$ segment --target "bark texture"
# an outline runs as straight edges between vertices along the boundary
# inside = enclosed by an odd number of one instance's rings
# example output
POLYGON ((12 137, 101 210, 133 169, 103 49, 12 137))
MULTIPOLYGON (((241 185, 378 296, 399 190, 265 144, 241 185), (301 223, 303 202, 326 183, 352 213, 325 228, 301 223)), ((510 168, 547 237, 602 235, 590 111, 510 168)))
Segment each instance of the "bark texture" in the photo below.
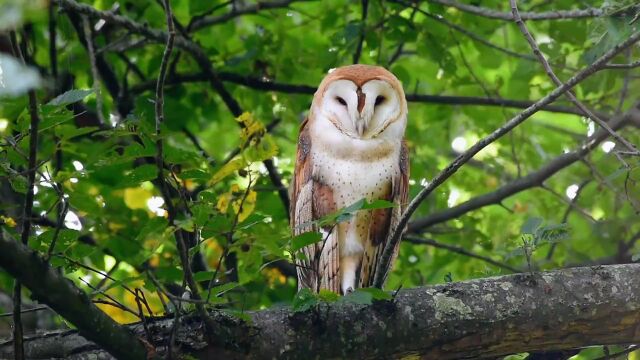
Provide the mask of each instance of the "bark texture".
MULTIPOLYGON (((405 290, 397 294, 393 301, 380 301, 368 306, 342 302, 320 305, 308 311, 296 313, 287 308, 277 308, 249 313, 252 320, 249 324, 224 314, 214 313, 213 318, 226 344, 224 348, 207 345, 202 322, 194 315, 181 318, 177 339, 177 350, 203 359, 215 357, 265 359, 325 358, 396 358, 414 355, 430 359, 463 359, 496 357, 519 352, 561 350, 600 344, 627 344, 640 342, 640 265, 631 264, 578 268, 531 274, 520 274, 405 290)), ((24 339, 29 358, 69 357, 78 359, 89 358, 111 358, 105 353, 101 353, 97 346, 72 331, 24 339)), ((154 320, 149 330, 159 355, 166 352, 173 323, 171 318, 154 320)), ((12 357, 11 341, 0 343, 0 358, 12 357)), ((144 337, 141 325, 135 324, 130 327, 134 333, 144 337)))

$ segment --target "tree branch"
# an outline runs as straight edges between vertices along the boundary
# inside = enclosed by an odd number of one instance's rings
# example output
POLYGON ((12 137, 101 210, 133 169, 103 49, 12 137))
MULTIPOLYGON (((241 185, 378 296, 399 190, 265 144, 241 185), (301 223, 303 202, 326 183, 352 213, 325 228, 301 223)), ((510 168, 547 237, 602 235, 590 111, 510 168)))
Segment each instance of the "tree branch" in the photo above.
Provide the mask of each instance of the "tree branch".
MULTIPOLYGON (((434 95, 420 94, 406 94, 406 98, 408 102, 439 104, 450 105, 467 105, 488 106, 505 107, 521 109, 525 109, 535 103, 531 101, 465 96, 434 95)), ((219 72, 219 77, 222 81, 229 82, 248 87, 257 90, 272 91, 291 94, 303 94, 312 95, 316 92, 316 87, 298 84, 288 84, 262 80, 256 77, 244 76, 228 72, 219 72)), ((171 85, 194 82, 204 82, 209 80, 204 73, 195 73, 193 74, 178 74, 167 79, 167 84, 171 85)), ((544 105, 541 110, 552 112, 582 115, 581 112, 573 107, 556 105, 544 105)), ((147 81, 132 86, 131 92, 135 94, 154 89, 155 85, 155 81, 147 81)))
MULTIPOLYGON (((239 116, 244 112, 239 104, 231 95, 224 86, 208 57, 207 53, 197 44, 189 39, 176 34, 174 41, 175 46, 184 49, 195 59, 212 88, 217 92, 226 106, 235 118, 239 116)), ((101 11, 87 5, 78 3, 73 0, 53 0, 62 7, 70 11, 100 18, 123 27, 134 33, 138 33, 156 42, 166 43, 169 34, 160 30, 151 28, 145 25, 137 23, 129 18, 118 15, 111 11, 101 11)), ((271 159, 266 159, 263 163, 268 171, 269 177, 275 187, 284 206, 288 214, 289 202, 289 197, 287 188, 283 184, 281 176, 271 159)))
MULTIPOLYGON (((37 169, 37 153, 40 118, 38 111, 38 104, 35 90, 28 90, 28 97, 29 102, 28 109, 30 115, 28 167, 26 170, 27 180, 27 190, 23 206, 21 230, 21 244, 27 245, 31 231, 31 216, 34 200, 34 189, 35 177, 37 169)), ((21 316, 22 297, 21 292, 21 283, 19 279, 14 282, 13 305, 13 313, 15 348, 15 359, 24 359, 23 336, 23 330, 21 316)), ((17 41, 16 33, 12 31, 10 34, 10 39, 14 55, 26 65, 25 58, 17 41)))
MULTIPOLYGON (((222 314, 215 315, 215 321, 229 332, 229 341, 237 345, 235 349, 206 344, 200 319, 194 316, 183 317, 176 338, 176 345, 181 345, 189 355, 202 359, 213 358, 308 358, 310 353, 320 358, 399 358, 409 354, 430 359, 497 358, 515 353, 572 349, 594 345, 631 344, 640 342, 640 333, 636 331, 640 318, 640 264, 576 268, 542 273, 520 274, 432 286, 400 291, 392 300, 363 305, 341 301, 331 304, 321 304, 307 311, 295 313, 285 307, 245 313, 251 318, 250 325, 222 314)), ((62 348, 69 354, 98 353, 96 347, 71 330, 62 333, 42 335, 27 339, 27 349, 35 349, 29 356, 42 358, 63 357, 62 348)), ((167 344, 172 328, 173 319, 157 319, 148 323, 149 330, 158 343, 167 344)), ((0 343, 0 357, 11 357, 11 342, 0 343)), ((140 335, 144 333, 141 324, 130 326, 140 335)))
MULTIPOLYGON (((545 12, 524 12, 520 14, 523 20, 550 20, 587 18, 598 17, 606 15, 603 10, 596 8, 586 8, 588 9, 576 10, 561 10, 545 12)), ((461 11, 488 18, 510 21, 514 20, 514 16, 510 13, 482 7, 460 3, 454 0, 429 0, 429 2, 451 7, 453 7, 461 11)))
MULTIPOLYGON (((478 196, 456 206, 437 212, 431 214, 411 222, 408 227, 408 232, 415 233, 421 232, 434 225, 442 223, 483 207, 489 205, 499 204, 505 199, 518 193, 525 190, 542 185, 546 180, 561 170, 580 160, 600 143, 606 139, 608 134, 605 130, 599 129, 579 148, 573 151, 560 155, 539 169, 525 176, 512 181, 491 192, 478 196)), ((619 116, 611 121, 611 127, 616 130, 621 128, 630 122, 634 118, 640 120, 640 111, 637 105, 623 116, 619 116)))
POLYGON ((509 132, 537 112, 543 106, 549 104, 568 91, 577 84, 597 71, 620 52, 636 43, 640 38, 640 31, 636 31, 628 38, 608 51, 592 64, 579 72, 566 82, 510 120, 492 133, 480 140, 457 158, 443 170, 425 187, 421 190, 413 200, 409 203, 396 228, 391 230, 391 234, 385 245, 385 249, 379 259, 374 278, 374 286, 379 287, 383 286, 396 245, 398 244, 411 216, 430 193, 443 183, 476 154, 490 144, 509 132))
MULTIPOLYGON (((556 86, 562 86, 562 81, 556 76, 548 62, 540 50, 535 40, 527 28, 518 10, 516 0, 510 0, 514 20, 523 34, 532 49, 533 52, 539 60, 545 70, 546 73, 556 86)), ((601 118, 594 114, 581 102, 580 102, 570 89, 565 94, 585 116, 591 119, 604 129, 609 132, 611 136, 626 147, 631 152, 635 155, 640 155, 640 154, 633 144, 632 144, 609 127, 601 118)))
POLYGON ((295 2, 306 1, 314 1, 312 0, 281 0, 277 1, 259 1, 255 4, 248 5, 240 9, 234 8, 229 12, 223 15, 207 17, 197 19, 187 27, 189 31, 196 31, 205 27, 223 23, 237 17, 249 14, 255 14, 263 10, 289 7, 289 5, 295 2))
POLYGON ((365 38, 366 23, 368 12, 368 8, 369 0, 361 0, 361 5, 362 11, 360 27, 360 32, 358 40, 356 47, 356 50, 353 57, 353 64, 357 64, 359 63, 363 45, 365 38))
MULTIPOLYGON (((127 329, 122 327, 92 304, 88 296, 60 274, 57 269, 52 268, 38 255, 19 242, 0 237, 0 266, 32 291, 32 298, 46 304, 78 328, 83 336, 99 345, 118 359, 145 359, 147 355, 144 347, 127 329)), ((25 354, 29 358, 33 358, 28 347, 25 354)))
POLYGON ((443 249, 459 254, 469 257, 475 258, 486 262, 493 265, 509 271, 515 273, 519 273, 523 271, 507 264, 494 260, 489 257, 477 254, 460 247, 439 242, 435 240, 414 236, 410 236, 405 236, 404 241, 414 244, 423 245, 427 245, 443 249))
POLYGON ((479 36, 475 33, 447 20, 442 15, 435 15, 423 10, 416 4, 407 3, 407 2, 399 0, 391 0, 391 2, 411 8, 421 13, 426 17, 442 24, 484 45, 513 57, 519 58, 531 61, 536 61, 536 58, 530 55, 518 53, 509 49, 499 46, 479 36))

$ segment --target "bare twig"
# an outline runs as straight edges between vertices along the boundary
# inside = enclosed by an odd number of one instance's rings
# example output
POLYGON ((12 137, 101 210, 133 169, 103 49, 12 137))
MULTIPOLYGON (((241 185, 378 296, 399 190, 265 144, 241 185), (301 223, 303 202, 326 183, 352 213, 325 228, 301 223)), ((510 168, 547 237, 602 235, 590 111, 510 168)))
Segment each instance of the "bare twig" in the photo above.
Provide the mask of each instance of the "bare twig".
POLYGON ((607 69, 633 69, 639 67, 640 67, 640 60, 629 63, 623 64, 615 64, 617 63, 608 64, 603 68, 607 69))
MULTIPOLYGON (((619 97, 618 104, 616 108, 616 114, 622 113, 621 112, 625 101, 627 97, 628 91, 629 86, 631 78, 631 70, 627 69, 624 76, 622 89, 621 89, 619 97)), ((631 55, 631 51, 629 48, 626 52, 626 54, 627 62, 630 57, 631 55)))
POLYGON ((53 3, 51 2, 48 7, 48 12, 49 20, 48 24, 49 40, 49 57, 51 69, 51 74, 54 80, 57 81, 58 75, 58 63, 56 41, 57 38, 56 33, 56 23, 55 8, 53 3))
MULTIPOLYGON (((516 0, 510 0, 513 16, 516 23, 525 37, 533 51, 543 66, 547 74, 557 86, 561 86, 564 83, 556 76, 548 62, 540 50, 535 40, 528 30, 518 10, 516 0)), ((634 155, 640 156, 640 153, 633 144, 629 142, 609 127, 606 122, 596 115, 591 112, 587 107, 578 100, 571 90, 568 90, 565 94, 584 114, 595 122, 601 127, 608 131, 612 137, 625 146, 629 151, 634 152, 634 155)))
POLYGON ((56 243, 60 232, 64 224, 64 220, 68 210, 68 204, 64 196, 61 196, 59 201, 60 201, 58 212, 56 225, 54 231, 53 237, 48 249, 47 254, 45 258, 48 262, 55 248, 56 243))
POLYGON ((382 287, 388 270, 394 249, 400 240, 411 215, 415 212, 424 199, 443 183, 476 154, 490 144, 509 132, 541 109, 541 107, 554 101, 580 82, 593 74, 619 53, 640 40, 640 31, 636 31, 624 41, 608 51, 592 64, 583 69, 563 84, 532 105, 487 136, 480 140, 457 158, 438 174, 428 185, 423 188, 413 200, 409 203, 396 228, 391 230, 390 235, 386 243, 385 248, 379 260, 375 273, 374 286, 382 287))
MULTIPOLYGON (((586 179, 579 185, 574 197, 571 200, 560 222, 561 223, 567 223, 568 219, 571 212, 577 204, 579 198, 583 191, 586 187, 593 179, 586 179)), ((553 242, 550 247, 548 253, 547 251, 546 260, 551 260, 558 244, 557 242, 553 242)))
MULTIPOLYGON (((31 216, 34 200, 34 188, 37 165, 38 129, 40 121, 38 110, 38 105, 35 90, 28 90, 29 103, 30 125, 29 132, 30 136, 27 175, 27 191, 25 196, 22 216, 21 239, 22 244, 27 245, 31 230, 31 216)), ((15 359, 20 360, 24 359, 23 331, 21 317, 21 308, 22 304, 21 291, 21 283, 17 279, 14 284, 13 300, 14 342, 15 359)), ((18 43, 16 34, 12 31, 10 34, 10 39, 14 55, 21 60, 23 64, 27 64, 18 43)))
POLYGON ((442 243, 432 239, 429 239, 416 236, 405 236, 404 241, 415 244, 432 246, 437 248, 441 248, 456 253, 481 260, 493 265, 512 272, 518 273, 523 271, 504 263, 494 260, 489 257, 477 254, 473 252, 467 250, 461 247, 442 243))
POLYGON ((359 63, 363 45, 365 37, 366 23, 367 18, 368 14, 368 8, 369 0, 361 0, 361 5, 362 11, 360 27, 360 32, 358 40, 356 47, 356 50, 353 57, 353 64, 357 64, 359 63))
MULTIPOLYGON (((588 9, 576 10, 561 10, 545 12, 527 12, 521 13, 521 17, 525 20, 549 20, 586 18, 599 17, 605 15, 603 10, 596 8, 586 8, 588 9)), ((431 2, 447 6, 453 7, 461 11, 488 18, 510 21, 514 19, 512 14, 507 12, 503 12, 487 8, 460 3, 455 0, 428 0, 431 2)))
MULTIPOLYGON (((23 309, 22 308, 21 313, 28 313, 35 312, 43 310, 50 310, 50 308, 48 306, 44 305, 42 306, 38 306, 28 309, 23 309)), ((0 318, 2 317, 6 317, 13 316, 13 312, 7 312, 9 313, 4 313, 0 314, 0 318)))
POLYGON ((90 63, 91 70, 93 78, 93 88, 96 98, 96 110, 97 116, 99 120, 100 125, 105 124, 103 112, 103 104, 100 87, 100 74, 97 67, 96 55, 95 53, 92 33, 89 21, 86 15, 81 15, 82 23, 85 36, 90 63))
POLYGON ((440 15, 434 15, 420 8, 417 4, 413 4, 400 0, 391 0, 391 2, 403 5, 404 6, 409 7, 429 18, 446 26, 466 36, 475 41, 488 47, 513 57, 519 58, 531 61, 536 61, 536 58, 527 54, 522 54, 500 46, 493 43, 480 36, 475 33, 447 20, 440 15))
MULTIPOLYGON (((392 64, 396 62, 400 57, 403 53, 404 48, 405 44, 404 40, 400 42, 400 43, 393 54, 389 59, 387 63, 387 68, 390 68, 392 64)), ((413 22, 414 19, 417 12, 418 12, 418 8, 414 7, 409 19, 411 26, 414 27, 413 22)))
POLYGON ((231 11, 223 15, 211 17, 204 17, 194 20, 188 27, 188 31, 195 31, 206 27, 225 22, 237 17, 249 14, 255 14, 263 10, 282 8, 287 8, 291 4, 295 2, 307 1, 309 0, 278 0, 274 1, 258 1, 256 4, 248 5, 240 9, 233 7, 231 11))

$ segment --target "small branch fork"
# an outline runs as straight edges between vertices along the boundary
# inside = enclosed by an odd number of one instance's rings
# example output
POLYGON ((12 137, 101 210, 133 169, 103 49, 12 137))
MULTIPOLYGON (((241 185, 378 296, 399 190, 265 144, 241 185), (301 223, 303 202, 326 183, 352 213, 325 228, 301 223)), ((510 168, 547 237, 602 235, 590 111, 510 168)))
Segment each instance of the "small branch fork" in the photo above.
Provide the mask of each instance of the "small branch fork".
MULTIPOLYGON (((543 66, 546 73, 556 86, 562 86, 563 84, 561 80, 556 76, 548 62, 540 50, 535 40, 527 28, 518 10, 516 0, 510 0, 510 3, 514 19, 520 30, 526 39, 535 55, 543 66)), ((588 109, 584 104, 579 101, 571 90, 568 90, 565 94, 576 107, 582 111, 585 116, 591 119, 604 129, 615 139, 622 144, 634 155, 639 157, 640 153, 636 148, 636 147, 617 133, 603 120, 588 109)))
POLYGON ((510 120, 492 133, 480 140, 459 156, 436 176, 428 185, 421 190, 413 200, 409 203, 396 228, 392 229, 376 268, 373 285, 380 288, 384 285, 385 276, 388 271, 394 249, 399 242, 411 216, 425 199, 438 187, 454 174, 477 153, 515 128, 538 111, 544 106, 554 101, 580 82, 595 73, 620 52, 636 43, 640 38, 640 30, 633 33, 624 41, 608 51, 592 64, 576 74, 566 82, 510 120))

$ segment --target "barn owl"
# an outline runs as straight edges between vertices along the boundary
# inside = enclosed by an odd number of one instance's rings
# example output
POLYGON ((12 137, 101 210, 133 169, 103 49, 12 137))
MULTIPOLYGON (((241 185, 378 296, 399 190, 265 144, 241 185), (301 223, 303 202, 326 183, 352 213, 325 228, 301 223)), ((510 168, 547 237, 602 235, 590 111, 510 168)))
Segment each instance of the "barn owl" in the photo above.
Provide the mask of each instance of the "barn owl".
MULTIPOLYGON (((381 67, 362 65, 353 65, 335 69, 324 78, 314 96, 309 115, 300 128, 292 192, 290 212, 293 235, 318 230, 323 236, 321 241, 303 248, 297 263, 299 288, 308 288, 315 292, 325 289, 345 295, 358 287, 371 287, 379 257, 382 253, 389 233, 394 230, 406 205, 409 173, 408 152, 403 139, 407 120, 407 104, 401 84, 393 74, 381 67), (379 199, 391 201, 397 206, 392 208, 358 211, 350 220, 320 229, 312 222, 364 198, 369 202, 379 199)), ((397 246, 394 250, 394 259, 397 252, 397 246)))

